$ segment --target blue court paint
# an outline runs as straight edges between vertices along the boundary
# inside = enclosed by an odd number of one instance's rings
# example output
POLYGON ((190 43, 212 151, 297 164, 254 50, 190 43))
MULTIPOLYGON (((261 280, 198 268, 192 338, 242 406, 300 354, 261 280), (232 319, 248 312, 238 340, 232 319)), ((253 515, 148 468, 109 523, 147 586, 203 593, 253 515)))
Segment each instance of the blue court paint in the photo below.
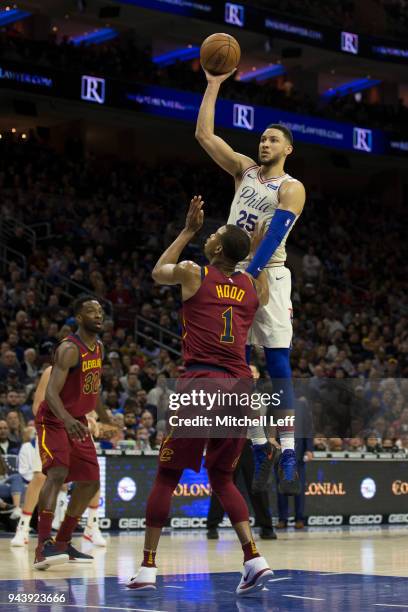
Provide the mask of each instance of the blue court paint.
POLYGON ((387 609, 389 605, 400 606, 408 605, 408 578, 351 574, 324 574, 316 572, 277 570, 269 585, 270 589, 248 598, 237 598, 234 593, 240 577, 236 572, 205 574, 189 574, 171 575, 158 578, 158 591, 151 597, 127 590, 124 584, 114 577, 96 578, 53 578, 29 580, 0 580, 0 608, 8 611, 65 612, 95 610, 119 610, 175 612, 203 612, 290 611, 325 612, 329 610, 347 612, 387 609), (64 594, 66 602, 58 604, 8 604, 8 593, 25 593, 64 594))

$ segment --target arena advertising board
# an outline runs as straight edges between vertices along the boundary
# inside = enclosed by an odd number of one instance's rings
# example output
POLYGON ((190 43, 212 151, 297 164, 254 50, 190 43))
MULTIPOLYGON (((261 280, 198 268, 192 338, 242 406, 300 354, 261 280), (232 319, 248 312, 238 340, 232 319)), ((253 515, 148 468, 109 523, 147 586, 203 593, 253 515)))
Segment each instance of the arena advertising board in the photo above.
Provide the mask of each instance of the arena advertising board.
POLYGON ((204 20, 261 33, 286 40, 310 45, 345 54, 351 57, 363 57, 372 59, 402 63, 408 63, 408 46, 398 41, 361 34, 348 28, 344 30, 288 16, 273 10, 266 10, 253 7, 249 3, 245 4, 204 0, 115 0, 120 4, 126 4, 158 11, 204 20))
MULTIPOLYGON (((317 459, 307 464, 305 501, 307 525, 311 527, 366 526, 383 524, 408 524, 408 479, 407 475, 408 461, 325 460, 317 459)), ((156 472, 157 456, 106 456, 105 478, 102 484, 105 493, 104 516, 100 515, 101 526, 106 528, 133 529, 144 529, 146 503, 156 472)), ((187 469, 173 495, 171 516, 168 525, 175 529, 192 528, 205 528, 211 493, 206 470, 203 466, 199 474, 187 469)), ((270 490, 270 506, 272 515, 276 517, 277 503, 275 480, 272 480, 270 490)), ((246 496, 242 484, 238 479, 238 485, 246 496)), ((223 525, 228 527, 228 521, 225 517, 223 525)))
MULTIPOLYGON (((77 100, 95 108, 111 107, 120 108, 177 120, 196 122, 202 95, 170 88, 117 81, 100 76, 85 74, 64 74, 57 72, 46 71, 36 67, 9 62, 0 64, 0 87, 22 90, 31 93, 77 100)), ((219 99, 216 108, 216 127, 232 129, 260 135, 269 123, 281 123, 291 129, 296 141, 347 151, 356 151, 366 155, 374 154, 385 155, 408 155, 408 141, 402 140, 399 136, 377 129, 287 112, 271 107, 239 103, 232 100, 219 99)))

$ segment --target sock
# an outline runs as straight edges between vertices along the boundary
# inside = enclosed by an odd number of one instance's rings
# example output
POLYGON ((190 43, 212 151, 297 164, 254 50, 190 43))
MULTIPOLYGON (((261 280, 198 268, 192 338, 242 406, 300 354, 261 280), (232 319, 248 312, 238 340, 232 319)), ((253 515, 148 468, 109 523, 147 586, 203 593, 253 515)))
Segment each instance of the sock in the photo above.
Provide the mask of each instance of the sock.
MULTIPOLYGON (((289 414, 294 414, 295 406, 295 400, 290 362, 290 349, 278 348, 269 348, 265 347, 264 350, 268 373, 274 385, 274 390, 278 386, 281 404, 278 410, 276 410, 276 418, 284 418, 289 414)), ((294 440, 295 428, 294 423, 277 427, 280 440, 284 437, 292 440, 287 448, 294 448, 294 440)))
POLYGON ((155 561, 156 555, 156 551, 144 549, 143 552, 144 558, 143 556, 143 561, 141 565, 145 567, 156 567, 155 561))
POLYGON ((60 527, 56 536, 56 542, 69 542, 76 527, 81 517, 76 517, 66 514, 64 519, 60 527))
POLYGON ((267 440, 265 436, 261 437, 251 437, 251 438, 253 445, 262 445, 266 444, 267 440))
POLYGON ((17 529, 22 529, 28 533, 29 531, 30 523, 32 515, 32 513, 27 512, 23 510, 21 517, 20 517, 17 529))
POLYGON ((283 452, 289 449, 294 451, 295 449, 295 439, 293 435, 294 434, 280 433, 280 443, 282 451, 283 452))
POLYGON ((88 511, 87 528, 88 528, 92 529, 97 522, 98 522, 97 515, 98 507, 100 506, 90 506, 88 507, 88 511))
POLYGON ((257 548, 255 543, 252 539, 250 541, 243 545, 242 544, 242 548, 244 555, 244 563, 250 560, 261 556, 257 550, 257 548))
POLYGON ((47 540, 51 537, 52 522, 54 517, 54 513, 48 510, 44 510, 39 513, 38 520, 38 540, 40 544, 47 540))

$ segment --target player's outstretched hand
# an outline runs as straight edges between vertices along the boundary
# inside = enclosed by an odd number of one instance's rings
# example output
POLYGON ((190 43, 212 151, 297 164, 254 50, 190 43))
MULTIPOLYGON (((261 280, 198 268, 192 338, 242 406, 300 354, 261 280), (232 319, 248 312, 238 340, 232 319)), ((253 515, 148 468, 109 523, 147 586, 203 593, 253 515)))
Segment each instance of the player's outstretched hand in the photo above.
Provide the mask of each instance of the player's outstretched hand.
POLYGON ((185 229, 190 232, 195 233, 202 227, 204 218, 204 212, 202 209, 204 202, 201 197, 201 195, 192 197, 186 219, 185 229))
POLYGON ((64 421, 64 425, 66 429, 69 436, 74 439, 78 439, 84 442, 89 435, 89 429, 79 421, 72 417, 64 421))
POLYGON ((235 68, 231 71, 227 73, 218 75, 214 75, 209 72, 205 69, 203 67, 207 80, 208 83, 216 83, 220 84, 226 80, 236 72, 237 68, 235 68))

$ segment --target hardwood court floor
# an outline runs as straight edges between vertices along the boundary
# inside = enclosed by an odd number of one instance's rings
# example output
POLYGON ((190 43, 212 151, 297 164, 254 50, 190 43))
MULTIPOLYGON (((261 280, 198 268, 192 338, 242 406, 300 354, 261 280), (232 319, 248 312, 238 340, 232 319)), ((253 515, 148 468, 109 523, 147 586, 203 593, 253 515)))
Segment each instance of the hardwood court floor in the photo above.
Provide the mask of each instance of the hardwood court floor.
MULTIPOLYGON (((35 539, 30 540, 29 546, 23 549, 10 549, 8 538, 0 538, 0 609, 27 609, 39 611, 106 610, 153 610, 165 612, 194 611, 267 610, 354 611, 408 608, 408 527, 375 527, 371 528, 339 528, 280 533, 277 541, 257 541, 260 550, 276 573, 270 588, 248 604, 236 600, 234 592, 242 569, 242 554, 231 530, 220 530, 220 540, 207 542, 205 532, 175 532, 163 536, 157 558, 160 576, 158 594, 148 601, 135 598, 135 593, 126 590, 123 583, 134 574, 140 562, 143 538, 138 532, 110 535, 107 549, 93 548, 94 562, 89 566, 69 564, 57 566, 45 572, 33 571, 32 566, 35 539), (59 590, 67 593, 67 605, 49 606, 6 605, 8 592, 55 592, 59 590)), ((91 551, 85 543, 83 551, 91 551)))

